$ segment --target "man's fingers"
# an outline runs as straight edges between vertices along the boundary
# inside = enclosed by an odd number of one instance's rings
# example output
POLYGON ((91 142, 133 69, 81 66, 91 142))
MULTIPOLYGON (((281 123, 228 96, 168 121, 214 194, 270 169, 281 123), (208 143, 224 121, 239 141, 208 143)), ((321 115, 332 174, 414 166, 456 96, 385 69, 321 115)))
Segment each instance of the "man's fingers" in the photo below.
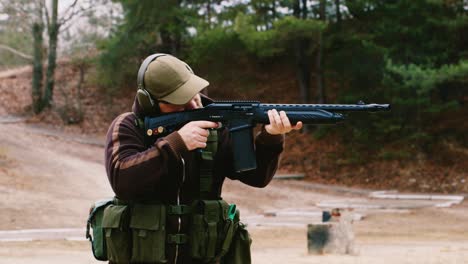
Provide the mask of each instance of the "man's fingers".
POLYGON ((278 129, 283 130, 284 130, 284 125, 279 114, 276 109, 274 109, 272 110, 275 121, 278 128, 278 129))
POLYGON ((208 137, 209 135, 209 131, 206 129, 198 127, 197 126, 195 130, 196 134, 197 134, 204 137, 208 137))
POLYGON ((301 121, 300 122, 299 120, 293 128, 295 130, 300 130, 302 128, 303 124, 301 121))
POLYGON ((287 130, 291 129, 291 124, 289 120, 289 119, 284 111, 281 111, 279 112, 282 123, 287 130))
POLYGON ((207 129, 208 128, 216 128, 218 127, 218 123, 209 121, 192 121, 193 124, 198 127, 207 129))
POLYGON ((178 131, 188 149, 189 150, 193 150, 199 148, 204 148, 208 145, 206 143, 209 135, 209 128, 218 128, 218 123, 207 121, 192 121, 185 125, 178 131))
POLYGON ((288 117, 287 116, 286 112, 282 111, 280 111, 280 113, 281 119, 283 123, 285 128, 289 131, 287 131, 288 133, 291 129, 298 130, 302 128, 303 124, 301 121, 299 121, 294 125, 292 125, 288 117))
POLYGON ((267 112, 269 119, 270 124, 271 126, 275 126, 276 122, 274 116, 273 118, 273 114, 272 110, 268 110, 267 112))
POLYGON ((199 142, 207 142, 207 138, 208 139, 206 136, 198 135, 197 137, 196 135, 196 140, 199 142))

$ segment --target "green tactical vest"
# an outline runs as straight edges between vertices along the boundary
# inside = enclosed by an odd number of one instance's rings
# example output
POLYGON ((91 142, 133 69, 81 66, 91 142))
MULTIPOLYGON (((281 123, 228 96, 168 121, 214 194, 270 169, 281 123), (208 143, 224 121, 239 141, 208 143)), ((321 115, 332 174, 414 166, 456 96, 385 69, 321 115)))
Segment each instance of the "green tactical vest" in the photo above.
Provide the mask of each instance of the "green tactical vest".
POLYGON ((239 221, 240 215, 234 204, 229 205, 223 200, 207 200, 212 189, 214 158, 217 152, 218 142, 218 130, 210 130, 207 143, 207 147, 200 152, 200 163, 199 198, 190 205, 174 205, 162 204, 156 201, 141 202, 123 201, 116 198, 95 204, 88 220, 87 235, 91 242, 94 256, 99 260, 109 260, 115 263, 165 263, 169 261, 166 257, 165 251, 168 244, 173 244, 177 247, 185 244, 189 245, 191 257, 205 263, 219 262, 229 264, 251 263, 250 249, 251 239, 244 225, 239 221), (186 215, 190 214, 190 233, 167 234, 166 229, 166 220, 168 215, 186 215), (92 237, 89 231, 92 226, 92 237))

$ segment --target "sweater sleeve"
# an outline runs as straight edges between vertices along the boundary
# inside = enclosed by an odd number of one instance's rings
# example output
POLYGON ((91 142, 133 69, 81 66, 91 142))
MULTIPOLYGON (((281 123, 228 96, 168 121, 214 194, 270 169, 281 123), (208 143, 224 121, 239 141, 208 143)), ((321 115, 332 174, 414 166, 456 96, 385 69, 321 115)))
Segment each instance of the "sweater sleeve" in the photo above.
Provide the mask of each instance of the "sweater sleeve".
POLYGON ((263 127, 262 129, 255 138, 255 150, 257 165, 256 169, 240 173, 233 173, 229 178, 238 180, 250 186, 263 188, 267 186, 271 181, 278 167, 280 156, 284 148, 284 135, 270 135, 263 127))
POLYGON ((180 162, 181 155, 188 151, 183 141, 178 132, 174 132, 165 137, 159 138, 149 149, 145 144, 143 132, 139 128, 135 126, 135 116, 131 113, 127 113, 119 116, 112 123, 107 134, 105 154, 106 171, 111 185, 116 195, 122 199, 143 199, 152 195, 159 186, 161 182, 168 174, 172 164, 180 162))

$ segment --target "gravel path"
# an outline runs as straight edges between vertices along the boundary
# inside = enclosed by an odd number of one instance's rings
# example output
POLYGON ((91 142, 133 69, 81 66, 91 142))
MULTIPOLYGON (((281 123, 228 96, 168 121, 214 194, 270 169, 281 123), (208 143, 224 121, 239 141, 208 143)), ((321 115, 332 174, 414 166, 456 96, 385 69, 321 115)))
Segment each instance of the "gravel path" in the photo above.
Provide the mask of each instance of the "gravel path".
MULTIPOLYGON (((249 224, 253 239, 253 263, 445 263, 468 263, 468 205, 467 201, 449 208, 437 208, 432 206, 439 201, 408 201, 402 200, 384 201, 368 197, 371 191, 306 183, 299 181, 274 180, 268 187, 261 189, 252 188, 233 181, 227 181, 224 187, 224 198, 230 202, 235 202, 241 210, 243 219, 249 224), (360 217, 354 223, 358 252, 356 256, 342 255, 308 256, 306 250, 306 224, 320 221, 321 210, 328 210, 317 205, 332 202, 355 204, 380 205, 373 208, 355 208, 352 212, 360 217)), ((112 196, 103 165, 103 145, 89 142, 99 142, 101 138, 90 138, 83 135, 74 135, 47 128, 38 128, 19 122, 0 122, 0 245, 0 264, 13 263, 17 264, 100 263, 93 260, 87 241, 81 241, 89 207, 95 200, 112 196)))

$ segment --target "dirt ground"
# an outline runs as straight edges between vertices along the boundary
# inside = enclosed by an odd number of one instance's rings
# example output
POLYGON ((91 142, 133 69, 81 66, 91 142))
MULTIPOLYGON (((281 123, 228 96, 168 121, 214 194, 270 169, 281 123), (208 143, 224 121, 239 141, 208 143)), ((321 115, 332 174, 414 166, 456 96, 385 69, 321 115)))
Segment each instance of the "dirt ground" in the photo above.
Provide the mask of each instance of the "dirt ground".
MULTIPOLYGON (((90 204, 94 201, 112 195, 103 166, 103 147, 95 143, 103 141, 103 135, 89 136, 72 134, 50 128, 42 128, 21 122, 9 123, 0 123, 0 230, 15 230, 53 228, 83 228, 90 204)), ((377 210, 363 210, 364 219, 354 222, 357 249, 354 255, 307 255, 306 226, 308 218, 304 217, 294 223, 287 217, 274 219, 270 225, 252 224, 249 229, 253 237, 253 263, 442 263, 468 263, 468 201, 448 208, 424 207, 424 208, 384 212, 377 210)), ((266 212, 285 212, 292 210, 302 212, 321 212, 316 203, 333 200, 352 201, 356 199, 367 199, 364 192, 345 192, 332 188, 319 190, 309 188, 311 183, 275 180, 264 189, 256 189, 233 182, 227 182, 224 189, 224 199, 234 201, 242 211, 242 217, 246 219, 259 219, 266 212)), ((93 258, 87 241, 56 240, 15 242, 0 242, 0 264, 14 263, 19 264, 98 263, 93 258)))

